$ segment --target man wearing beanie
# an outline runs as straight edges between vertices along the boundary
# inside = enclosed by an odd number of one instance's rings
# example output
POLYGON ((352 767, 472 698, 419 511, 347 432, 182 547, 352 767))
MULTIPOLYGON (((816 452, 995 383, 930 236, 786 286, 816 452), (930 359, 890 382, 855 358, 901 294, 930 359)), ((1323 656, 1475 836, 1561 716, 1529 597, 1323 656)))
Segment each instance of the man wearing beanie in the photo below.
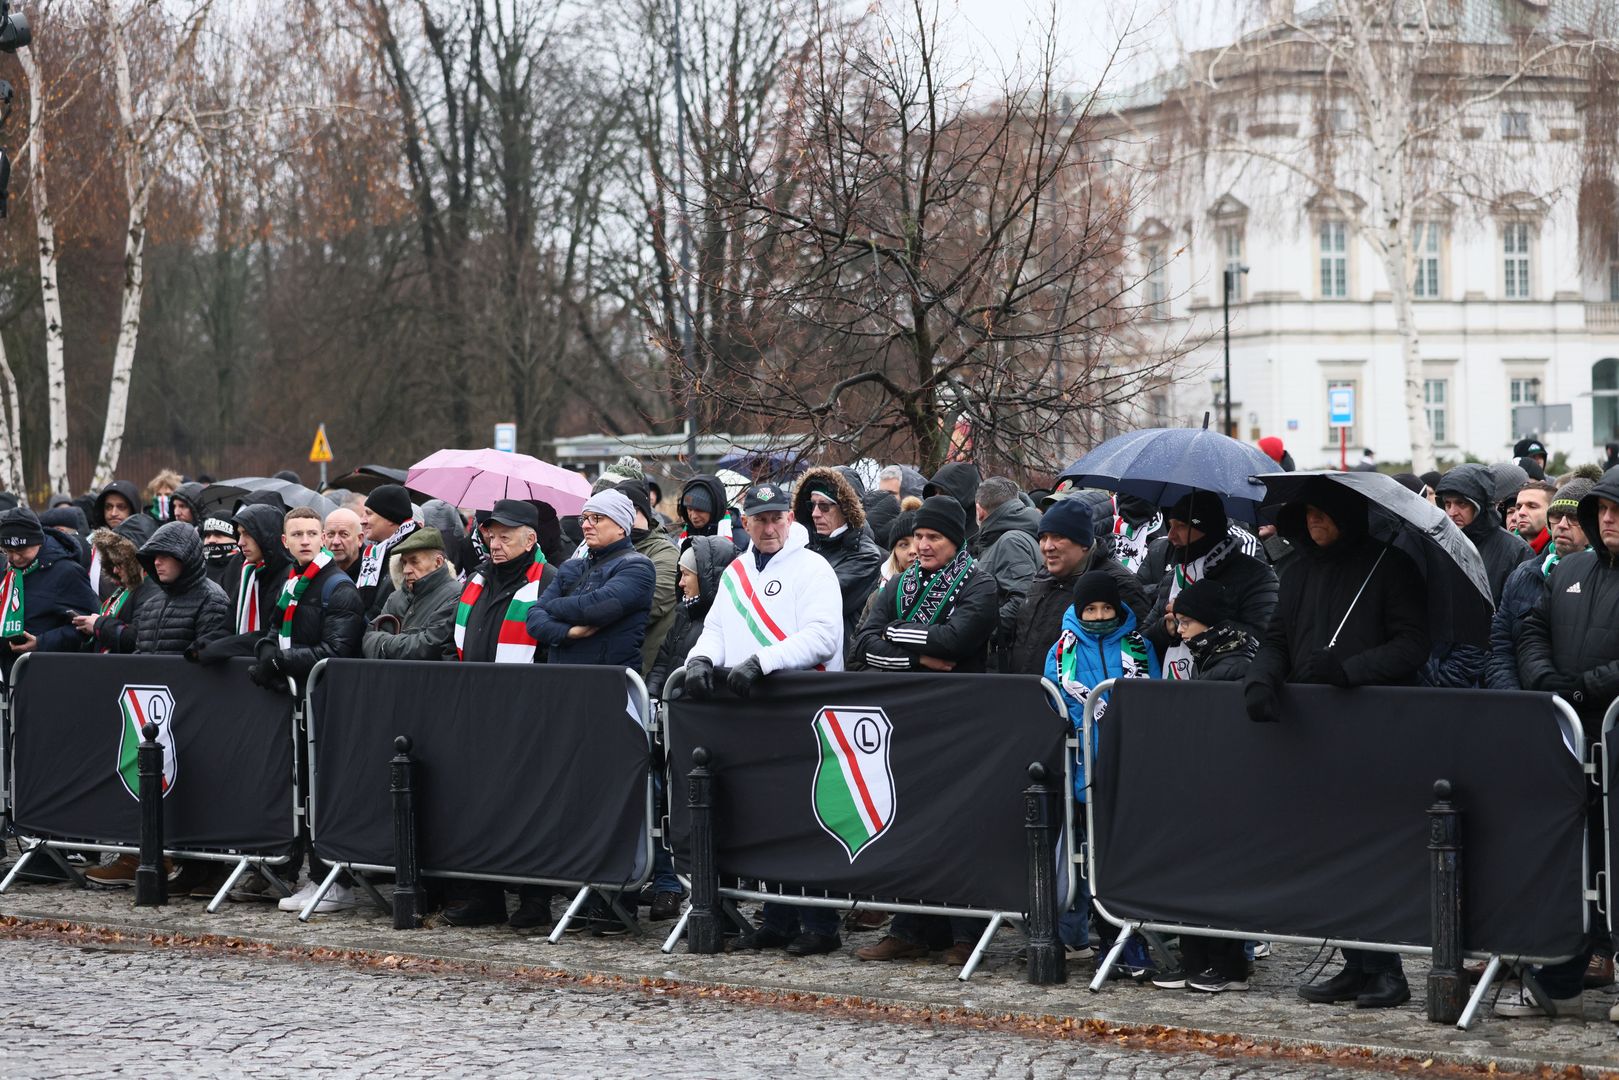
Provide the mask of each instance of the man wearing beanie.
POLYGON ((82 640, 73 623, 74 616, 97 613, 101 603, 82 566, 75 560, 73 547, 53 530, 45 531, 32 511, 19 506, 0 514, 0 546, 6 554, 6 571, 0 583, 0 636, 6 643, 0 651, 0 670, 7 678, 18 655, 30 652, 67 652, 79 650, 82 640))
POLYGON ((1257 638, 1264 633, 1276 604, 1278 585, 1275 571, 1257 556, 1258 544, 1249 533, 1231 527, 1218 496, 1198 490, 1182 498, 1165 513, 1170 525, 1168 567, 1158 587, 1154 608, 1143 631, 1162 657, 1165 679, 1190 679, 1193 665, 1191 653, 1179 637, 1172 618, 1175 598, 1184 587, 1208 577, 1223 584, 1233 610, 1232 623, 1257 638))
MULTIPOLYGON (((916 557, 909 568, 889 581, 878 593, 850 651, 851 666, 878 671, 984 672, 988 645, 999 621, 998 587, 966 551, 966 516, 960 503, 950 496, 932 495, 917 509, 913 541, 916 557)), ((904 914, 894 917, 888 937, 856 952, 861 960, 884 961, 925 956, 934 948, 945 949, 945 963, 963 966, 983 928, 981 920, 904 914)))
POLYGON ((1092 571, 1103 571, 1115 580, 1122 604, 1135 614, 1138 626, 1144 624, 1152 609, 1145 589, 1136 576, 1114 558, 1105 542, 1097 544, 1090 507, 1078 498, 1067 498, 1054 501, 1038 523, 1038 541, 1042 564, 1034 576, 1015 623, 1006 663, 1002 669, 1004 673, 1041 674, 1047 653, 1061 632, 1064 615, 1072 599, 1071 590, 1080 576, 1092 571))
POLYGON ((598 664, 642 670, 642 650, 655 590, 656 573, 650 559, 636 551, 631 538, 636 511, 629 497, 614 488, 592 495, 579 515, 587 550, 586 557, 566 560, 527 615, 528 633, 549 648, 550 662, 566 664, 598 664))
POLYGON ((361 552, 358 571, 353 581, 360 594, 368 619, 375 618, 394 586, 387 574, 388 556, 393 547, 422 526, 413 519, 414 510, 409 495, 403 486, 394 483, 377 486, 367 497, 361 517, 363 532, 367 542, 361 552))
POLYGON ((437 528, 423 527, 392 547, 389 573, 395 587, 362 639, 362 654, 369 659, 440 660, 451 642, 460 587, 454 568, 446 560, 444 538, 437 528))
POLYGON ((1487 689, 1523 690, 1519 677, 1517 652, 1525 618, 1546 596, 1546 581, 1562 559, 1588 547, 1588 539, 1579 521, 1578 508, 1580 500, 1595 488, 1595 479, 1577 476, 1557 490, 1546 508, 1546 521, 1552 537, 1551 545, 1543 556, 1523 562, 1513 569, 1506 580, 1491 626, 1489 654, 1484 666, 1483 683, 1487 689))
MULTIPOLYGON (((686 660, 685 693, 699 701, 713 694, 717 668, 730 667, 725 686, 738 697, 750 697, 757 682, 780 670, 843 670, 844 639, 841 596, 835 571, 823 557, 809 549, 807 531, 794 518, 786 491, 778 484, 766 483, 750 487, 743 496, 743 513, 750 549, 732 559, 720 575, 717 595, 698 640, 686 660)), ((800 908, 784 904, 764 904, 764 923, 750 941, 755 948, 784 949, 791 957, 830 953, 841 946, 837 913, 827 908, 800 908)))
POLYGON ((198 527, 201 537, 206 575, 229 593, 230 568, 232 561, 240 552, 238 527, 233 520, 219 513, 214 513, 200 520, 198 527))
POLYGON ((1505 529, 1496 507, 1495 481, 1488 467, 1480 464, 1468 463, 1456 467, 1444 474, 1435 488, 1439 505, 1475 546, 1483 562, 1490 585, 1492 601, 1498 604, 1507 577, 1516 566, 1532 558, 1534 553, 1525 541, 1505 529))

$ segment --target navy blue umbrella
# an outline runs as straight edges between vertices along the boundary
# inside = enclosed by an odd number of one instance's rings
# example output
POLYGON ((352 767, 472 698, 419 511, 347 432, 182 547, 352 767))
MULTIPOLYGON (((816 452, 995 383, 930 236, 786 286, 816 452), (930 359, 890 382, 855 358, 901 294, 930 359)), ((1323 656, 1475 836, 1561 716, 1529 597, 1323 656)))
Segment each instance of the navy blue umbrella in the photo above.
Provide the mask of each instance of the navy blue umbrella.
POLYGON ((802 453, 738 449, 729 452, 716 463, 716 469, 728 469, 750 477, 758 476, 766 480, 786 481, 793 479, 808 468, 807 455, 802 453))
POLYGON ((1266 487, 1253 478, 1258 474, 1280 472, 1279 466, 1261 450, 1215 431, 1201 428, 1152 428, 1135 431, 1106 440, 1065 470, 1059 480, 1072 480, 1078 486, 1101 488, 1144 499, 1160 506, 1170 506, 1194 490, 1213 493, 1219 497, 1229 518, 1251 523, 1258 519, 1259 506, 1266 496, 1266 487))

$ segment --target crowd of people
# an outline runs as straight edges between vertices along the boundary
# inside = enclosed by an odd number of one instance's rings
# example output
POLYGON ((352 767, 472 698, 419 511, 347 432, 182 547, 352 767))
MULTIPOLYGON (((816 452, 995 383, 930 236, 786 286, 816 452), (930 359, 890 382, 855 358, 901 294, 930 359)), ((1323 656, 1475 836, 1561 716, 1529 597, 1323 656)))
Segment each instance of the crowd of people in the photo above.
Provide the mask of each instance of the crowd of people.
MULTIPOLYGON (((79 500, 55 495, 42 515, 17 505, 0 513, 5 670, 30 650, 174 654, 205 664, 250 657, 249 678, 270 690, 295 693, 324 657, 608 665, 641 671, 655 698, 671 692, 674 672, 685 668, 680 693, 702 700, 720 689, 743 699, 778 671, 983 672, 1044 676, 1059 688, 1077 729, 1091 688, 1114 678, 1240 681, 1250 720, 1285 723, 1278 689, 1286 683, 1527 689, 1564 696, 1593 735, 1619 690, 1619 625, 1606 601, 1619 594, 1619 473, 1586 467, 1549 477, 1545 447, 1530 438, 1505 462, 1394 479, 1441 508, 1479 553, 1495 607, 1485 646, 1436 643, 1428 628, 1427 586, 1412 559, 1371 533, 1365 499, 1320 476, 1263 522, 1233 521, 1219 496, 1196 490, 1165 507, 1125 494, 1089 489, 1030 490, 957 460, 928 478, 906 465, 883 467, 872 485, 853 467, 813 467, 789 483, 705 474, 689 477, 670 500, 633 456, 604 469, 578 516, 559 516, 548 503, 506 499, 469 515, 437 499, 418 506, 404 487, 387 483, 327 514, 251 494, 229 514, 202 511, 201 487, 166 472, 140 493, 124 480, 79 500)), ((854 953, 871 963, 933 955, 962 965, 984 927, 972 919, 856 912, 767 903, 749 945, 802 957, 841 949, 845 932, 887 931, 854 953)), ((1154 970, 1145 952, 1126 952, 1124 972, 1167 989, 1244 991, 1259 944, 1181 935, 1179 970, 1154 970)), ((554 924, 550 889, 521 885, 513 911, 500 882, 444 881, 441 918, 451 925, 547 929, 554 924)), ((1299 991, 1306 1001, 1392 1008, 1411 997, 1398 954, 1344 950, 1344 969, 1299 991)), ((1613 981, 1613 954, 1594 939, 1587 953, 1537 972, 1555 1011, 1576 1011, 1583 988, 1613 981)), ((653 921, 676 918, 684 897, 668 854, 660 848, 642 903, 653 921)), ((1070 959, 1092 955, 1092 934, 1112 935, 1082 895, 1060 922, 1070 959)), ((222 885, 213 865, 177 867, 171 890, 209 897, 222 885)), ((132 883, 136 864, 131 856, 88 871, 98 886, 132 883)), ((304 842, 310 882, 279 906, 303 909, 326 873, 304 842)), ((1529 992, 1513 987, 1495 1005, 1504 1017, 1539 1013, 1529 992)), ((604 935, 625 928, 601 903, 575 925, 604 935)), ((315 910, 352 906, 355 891, 340 879, 315 910)), ((1293 463, 1279 439, 1258 444, 1283 470, 1293 463)), ((231 894, 241 900, 275 898, 261 881, 231 894)), ((1085 799, 1086 777, 1076 761, 1075 797, 1085 799)))

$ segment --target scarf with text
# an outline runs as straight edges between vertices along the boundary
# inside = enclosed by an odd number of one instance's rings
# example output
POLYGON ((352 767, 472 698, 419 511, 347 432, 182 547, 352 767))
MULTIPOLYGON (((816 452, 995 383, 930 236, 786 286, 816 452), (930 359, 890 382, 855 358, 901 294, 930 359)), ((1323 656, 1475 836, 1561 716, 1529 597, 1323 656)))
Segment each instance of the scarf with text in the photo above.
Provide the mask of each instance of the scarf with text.
POLYGON ((285 652, 292 648, 292 630, 295 612, 310 582, 333 561, 334 556, 328 549, 322 548, 306 567, 300 571, 296 566, 291 570, 277 600, 277 606, 282 614, 277 634, 280 649, 285 652))
MULTIPOLYGON (((527 632, 526 617, 540 595, 540 582, 545 564, 544 556, 536 549, 533 553, 533 561, 525 572, 525 581, 509 602, 498 633, 494 663, 532 663, 538 642, 527 632)), ((472 574, 461 595, 455 618, 454 639, 458 660, 463 660, 467 625, 471 611, 485 587, 485 577, 481 570, 472 574)))
POLYGON ((1146 557, 1152 538, 1163 526, 1163 516, 1161 512, 1139 525, 1132 525, 1117 509, 1117 496, 1114 497, 1115 514, 1110 546, 1114 558, 1132 573, 1136 573, 1146 557))
MULTIPOLYGON (((1244 549, 1243 537, 1231 531, 1204 555, 1187 563, 1174 564, 1168 600, 1172 601, 1182 589, 1202 579, 1229 556, 1244 549)), ((1185 680, 1192 678, 1194 659, 1186 643, 1177 640, 1166 650, 1162 667, 1164 679, 1185 680)))
POLYGON ((359 589, 378 585, 387 562, 388 554, 394 546, 422 527, 420 522, 412 520, 401 524, 391 536, 382 541, 367 543, 364 547, 355 584, 359 589))
POLYGON ((901 576, 895 599, 897 622, 915 621, 930 625, 936 623, 946 610, 961 585, 970 577, 977 565, 976 560, 963 548, 946 564, 930 575, 926 575, 919 561, 914 562, 901 576))
POLYGON ((0 615, 0 638, 10 638, 25 633, 24 579, 38 568, 39 563, 37 559, 24 569, 8 568, 0 585, 0 615))
MULTIPOLYGON (((1091 688, 1078 679, 1078 657, 1080 649, 1105 648, 1105 642, 1089 634, 1084 636, 1089 640, 1081 640, 1081 635, 1070 629, 1064 628, 1056 644, 1056 661, 1061 689, 1082 706, 1087 701, 1091 688)), ((1139 631, 1133 630, 1118 640, 1120 675, 1106 677, 1130 679, 1151 677, 1147 645, 1139 631)), ((1106 701, 1100 700, 1093 715, 1099 719, 1105 711, 1106 701)), ((1103 669, 1107 672, 1107 665, 1104 657, 1103 669)))

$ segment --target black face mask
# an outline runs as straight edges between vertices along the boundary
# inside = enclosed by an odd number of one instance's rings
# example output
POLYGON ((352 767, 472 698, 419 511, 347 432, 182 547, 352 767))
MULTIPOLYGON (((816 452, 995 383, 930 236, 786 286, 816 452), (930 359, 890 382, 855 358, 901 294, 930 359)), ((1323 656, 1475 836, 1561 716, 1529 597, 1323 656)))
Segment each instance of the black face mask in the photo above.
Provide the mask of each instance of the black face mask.
POLYGON ((239 547, 234 544, 227 545, 221 544, 204 544, 203 549, 203 557, 206 563, 219 565, 227 562, 239 553, 239 547))
POLYGON ((645 529, 632 529, 629 535, 633 544, 638 544, 644 541, 650 533, 650 528, 645 529))

